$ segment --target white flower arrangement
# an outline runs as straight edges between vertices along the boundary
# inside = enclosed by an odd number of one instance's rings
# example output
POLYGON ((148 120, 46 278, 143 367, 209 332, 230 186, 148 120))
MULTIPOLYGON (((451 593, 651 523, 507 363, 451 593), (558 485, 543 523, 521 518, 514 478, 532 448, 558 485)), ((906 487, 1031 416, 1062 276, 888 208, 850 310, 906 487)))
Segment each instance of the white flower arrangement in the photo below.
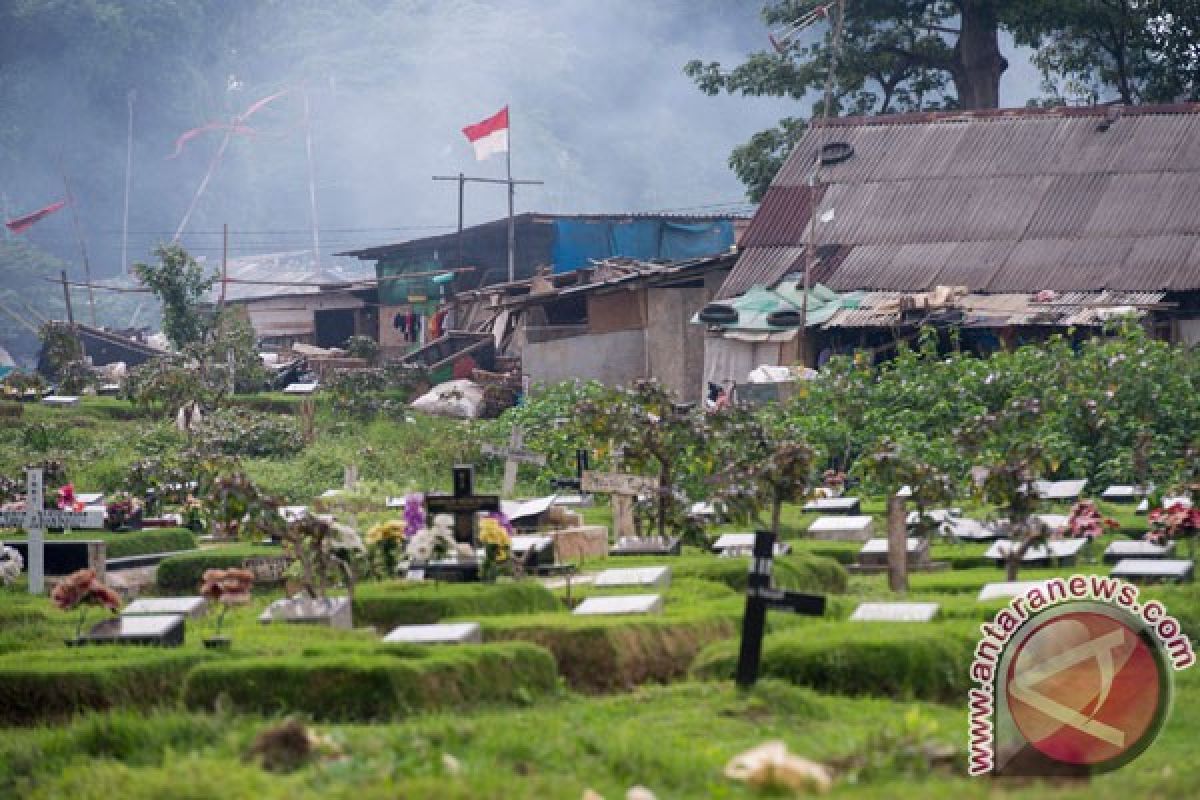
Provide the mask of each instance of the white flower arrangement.
POLYGON ((406 551, 408 558, 413 561, 428 561, 440 554, 444 556, 456 552, 456 543, 453 533, 453 517, 444 513, 434 516, 432 528, 422 528, 410 539, 406 551))
POLYGON ((0 584, 7 586, 12 584, 20 575, 25 564, 19 552, 9 546, 0 546, 0 584))

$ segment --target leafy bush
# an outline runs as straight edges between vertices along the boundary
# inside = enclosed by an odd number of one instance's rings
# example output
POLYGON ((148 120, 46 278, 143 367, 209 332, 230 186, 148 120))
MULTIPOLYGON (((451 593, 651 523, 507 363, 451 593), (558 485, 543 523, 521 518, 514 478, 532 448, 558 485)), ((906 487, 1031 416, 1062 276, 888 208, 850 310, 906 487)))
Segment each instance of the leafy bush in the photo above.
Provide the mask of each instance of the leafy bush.
POLYGON ((26 724, 64 718, 85 710, 103 710, 120 707, 147 708, 174 703, 178 699, 180 678, 189 667, 204 657, 202 653, 151 648, 125 648, 96 646, 76 649, 69 654, 64 650, 28 651, 14 653, 0 657, 0 724, 26 724))
MULTIPOLYGON (((774 558, 773 585, 782 589, 813 592, 840 593, 845 591, 848 577, 844 568, 832 559, 806 553, 798 553, 774 558)), ((743 592, 747 584, 748 558, 705 558, 672 565, 674 578, 698 578, 722 583, 739 592, 743 592)))
POLYGON ((160 529, 144 529, 108 538, 106 552, 107 558, 120 558, 141 555, 193 550, 197 547, 193 532, 184 528, 162 528, 160 529))
POLYGON ((266 556, 282 556, 282 550, 277 547, 256 547, 248 545, 243 545, 186 553, 169 557, 159 563, 156 572, 156 583, 159 590, 165 593, 194 594, 199 586, 204 571, 208 569, 225 569, 242 566, 247 558, 266 556))
POLYGON ((374 626, 383 632, 399 625, 433 623, 451 616, 491 615, 561 610, 560 604, 551 592, 534 581, 515 583, 479 584, 420 584, 396 582, 363 584, 355 592, 353 613, 356 624, 374 626))
POLYGON ((300 429, 294 420, 276 415, 231 408, 219 410, 205 417, 195 435, 197 446, 208 451, 232 456, 277 457, 292 455, 303 449, 304 441, 300 429))
MULTIPOLYGON (((852 695, 869 694, 898 698, 961 703, 970 687, 969 666, 978 636, 978 626, 968 622, 927 625, 915 624, 825 622, 799 626, 764 638, 760 676, 778 678, 823 691, 852 695)), ((692 671, 695 677, 726 680, 734 675, 738 655, 736 642, 723 642, 710 647, 699 655, 692 671)))
POLYGON ((423 710, 473 707, 480 704, 528 701, 531 695, 552 691, 558 683, 552 656, 545 650, 524 642, 491 645, 444 648, 414 656, 411 650, 400 649, 397 655, 386 655, 386 648, 378 655, 333 655, 239 659, 200 665, 189 673, 182 689, 187 707, 213 709, 220 701, 242 712, 278 713, 300 711, 320 719, 349 720, 393 719, 423 710))
POLYGON ((665 682, 684 676, 696 655, 705 645, 736 635, 738 624, 734 618, 708 618, 697 615, 687 619, 653 618, 623 619, 603 619, 555 615, 514 616, 481 618, 485 641, 521 640, 545 647, 553 654, 559 671, 572 689, 588 692, 606 692, 627 689, 648 682, 665 682))

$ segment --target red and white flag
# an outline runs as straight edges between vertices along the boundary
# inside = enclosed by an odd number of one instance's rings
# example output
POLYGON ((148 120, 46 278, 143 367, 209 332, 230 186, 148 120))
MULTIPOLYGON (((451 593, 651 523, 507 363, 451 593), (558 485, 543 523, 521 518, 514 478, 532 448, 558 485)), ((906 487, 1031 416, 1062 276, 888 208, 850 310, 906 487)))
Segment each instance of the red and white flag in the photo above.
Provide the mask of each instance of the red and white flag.
POLYGON ((507 106, 496 114, 480 122, 463 128, 463 132, 474 148, 476 160, 484 160, 494 154, 509 152, 509 111, 507 106))
POLYGON ((65 207, 67 201, 63 200, 52 204, 38 210, 17 218, 8 220, 4 223, 11 233, 20 234, 45 217, 65 207))

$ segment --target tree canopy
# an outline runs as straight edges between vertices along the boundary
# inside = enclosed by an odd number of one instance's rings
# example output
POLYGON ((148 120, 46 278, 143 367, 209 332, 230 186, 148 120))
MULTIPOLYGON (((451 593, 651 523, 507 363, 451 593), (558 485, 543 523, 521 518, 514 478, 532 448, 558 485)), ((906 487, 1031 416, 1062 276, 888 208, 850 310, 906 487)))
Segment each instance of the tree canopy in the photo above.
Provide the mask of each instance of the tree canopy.
MULTIPOLYGON (((1000 47, 1000 32, 1010 33, 1016 43, 1035 48, 1034 63, 1043 71, 1049 104, 1117 99, 1127 103, 1196 99, 1200 94, 1200 10, 1189 0, 904 0, 856 0, 845 3, 844 30, 834 83, 832 115, 877 114, 946 109, 986 109, 999 107, 1001 78, 1010 66, 1000 47)), ((820 91, 828 77, 833 26, 821 23, 816 27, 774 40, 778 46, 750 54, 745 62, 728 70, 719 62, 690 61, 683 69, 704 93, 791 97, 801 102, 815 97, 807 119, 820 114, 820 91)), ((731 153, 729 164, 744 184, 751 200, 759 201, 794 145, 807 129, 806 117, 784 117, 777 127, 758 133, 731 153)), ((764 21, 773 29, 786 29, 813 7, 811 1, 769 0, 763 10, 764 21)))

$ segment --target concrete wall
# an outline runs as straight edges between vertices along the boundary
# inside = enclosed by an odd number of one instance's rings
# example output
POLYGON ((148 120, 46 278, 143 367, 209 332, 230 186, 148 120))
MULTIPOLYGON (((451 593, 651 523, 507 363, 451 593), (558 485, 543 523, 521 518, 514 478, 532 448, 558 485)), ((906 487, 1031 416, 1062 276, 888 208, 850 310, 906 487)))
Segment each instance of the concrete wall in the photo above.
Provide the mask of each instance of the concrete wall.
POLYGON ((628 384, 644 375, 646 357, 643 330, 633 330, 560 339, 552 341, 527 343, 522 354, 523 372, 534 382, 554 383, 577 378, 583 380, 595 379, 609 385, 628 384))
POLYGON ((653 289, 648 290, 647 309, 648 324, 646 335, 649 374, 673 391, 684 402, 698 402, 701 398, 704 367, 704 330, 702 326, 689 325, 690 318, 706 304, 709 293, 703 286, 689 289, 675 288, 653 289))

